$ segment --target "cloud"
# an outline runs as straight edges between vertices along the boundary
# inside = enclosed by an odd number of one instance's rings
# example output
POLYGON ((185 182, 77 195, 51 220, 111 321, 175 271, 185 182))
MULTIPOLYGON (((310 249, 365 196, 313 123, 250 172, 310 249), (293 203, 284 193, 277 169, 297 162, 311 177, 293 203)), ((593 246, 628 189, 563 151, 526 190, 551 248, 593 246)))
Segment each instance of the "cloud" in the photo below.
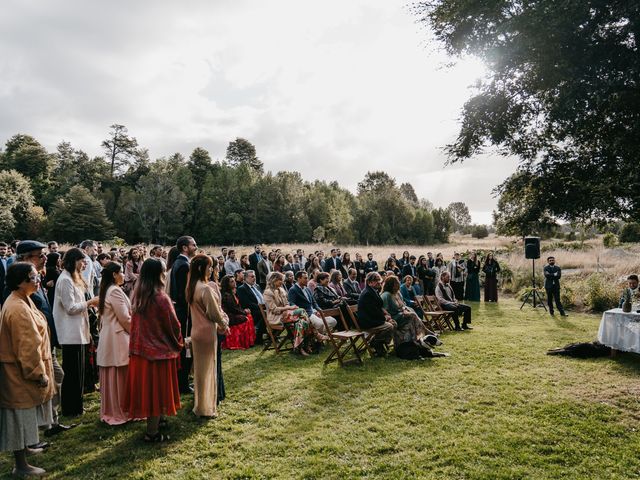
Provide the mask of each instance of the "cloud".
POLYGON ((496 206, 490 191, 515 169, 515 161, 488 156, 445 169, 441 147, 454 139, 458 129, 457 118, 474 79, 483 74, 483 67, 475 61, 462 61, 454 68, 442 67, 450 60, 429 41, 428 34, 400 1, 372 2, 363 0, 323 2, 322 6, 290 0, 258 1, 126 2, 121 0, 96 3, 77 0, 60 3, 12 0, 4 3, 0 27, 0 140, 19 132, 30 133, 52 150, 63 138, 92 154, 100 154, 100 144, 112 123, 124 123, 155 158, 179 151, 187 155, 197 145, 208 149, 214 158, 223 158, 228 142, 240 136, 251 140, 268 170, 296 169, 307 179, 335 179, 352 190, 369 170, 386 170, 400 182, 411 181, 417 193, 439 206, 463 200, 479 219, 496 206))

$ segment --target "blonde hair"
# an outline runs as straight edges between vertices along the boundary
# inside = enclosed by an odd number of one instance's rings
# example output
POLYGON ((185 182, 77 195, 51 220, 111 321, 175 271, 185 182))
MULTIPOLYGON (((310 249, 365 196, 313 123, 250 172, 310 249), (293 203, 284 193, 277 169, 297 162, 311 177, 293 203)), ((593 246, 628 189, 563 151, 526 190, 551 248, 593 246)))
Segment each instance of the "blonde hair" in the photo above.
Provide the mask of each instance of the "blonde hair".
POLYGON ((278 279, 284 281, 284 276, 281 272, 273 271, 268 275, 267 280, 267 288, 268 288, 274 291, 276 290, 275 283, 278 279))

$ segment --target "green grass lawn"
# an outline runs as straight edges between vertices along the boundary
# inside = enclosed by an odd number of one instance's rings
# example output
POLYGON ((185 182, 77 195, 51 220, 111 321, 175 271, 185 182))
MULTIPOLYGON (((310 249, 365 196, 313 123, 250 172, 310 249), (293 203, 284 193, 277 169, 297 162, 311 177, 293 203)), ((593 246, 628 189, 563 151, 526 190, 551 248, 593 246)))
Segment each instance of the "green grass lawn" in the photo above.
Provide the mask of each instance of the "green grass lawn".
MULTIPOLYGON (((99 401, 96 393, 88 397, 88 411, 79 427, 55 438, 49 451, 33 462, 51 472, 48 478, 293 478, 319 478, 560 479, 624 479, 640 477, 639 401, 639 357, 626 353, 612 359, 579 360, 545 355, 546 350, 575 341, 590 341, 596 337, 600 316, 575 314, 563 320, 527 306, 521 312, 516 301, 506 300, 500 303, 474 305, 474 331, 443 334, 445 345, 438 350, 451 352, 451 357, 424 361, 402 361, 395 358, 366 359, 364 366, 323 366, 326 353, 302 361, 288 354, 261 353, 258 349, 222 355, 228 396, 216 421, 200 421, 190 414, 192 400, 185 395, 179 417, 170 419, 170 443, 151 445, 142 444, 143 422, 112 428, 98 422, 99 401)), ((6 453, 1 456, 0 473, 9 475, 12 457, 6 453)))

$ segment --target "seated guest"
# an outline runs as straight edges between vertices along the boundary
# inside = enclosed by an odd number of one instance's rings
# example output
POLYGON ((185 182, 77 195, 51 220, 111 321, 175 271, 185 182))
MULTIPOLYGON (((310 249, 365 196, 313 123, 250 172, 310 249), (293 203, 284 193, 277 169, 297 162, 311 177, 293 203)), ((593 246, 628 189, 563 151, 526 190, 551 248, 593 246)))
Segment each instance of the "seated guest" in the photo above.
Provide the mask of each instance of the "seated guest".
POLYGON ((233 273, 233 277, 236 283, 237 288, 244 284, 244 280, 245 274, 244 270, 240 269, 238 269, 233 273))
POLYGON ((400 287, 400 293, 404 302, 409 308, 413 309, 422 320, 424 316, 418 297, 419 296, 416 292, 416 288, 418 285, 413 285, 414 278, 410 275, 408 275, 403 278, 403 283, 400 287))
POLYGON ((373 271, 368 273, 365 281, 366 286, 359 298, 357 315, 359 326, 366 332, 375 336, 369 341, 370 345, 374 348, 377 356, 384 356, 386 353, 386 346, 392 339, 396 325, 389 314, 383 309, 383 301, 378 292, 382 279, 377 272, 373 271))
POLYGON ((397 277, 390 276, 385 279, 383 287, 383 292, 381 296, 384 308, 391 317, 396 323, 396 328, 394 332, 394 343, 398 356, 402 356, 402 350, 410 347, 404 344, 408 343, 415 345, 416 342, 423 347, 423 356, 431 356, 431 349, 429 343, 434 344, 439 343, 435 334, 426 328, 414 310, 406 306, 399 292, 400 288, 400 283, 397 277))
POLYGON ((331 249, 331 256, 325 260, 324 267, 324 271, 328 273, 334 270, 340 270, 342 265, 342 260, 338 257, 338 253, 337 249, 331 249))
POLYGON ((310 278, 308 283, 308 287, 312 294, 314 292, 317 286, 317 276, 323 271, 320 269, 315 269, 309 274, 310 278))
POLYGON ((446 271, 441 274, 441 280, 436 288, 436 296, 441 307, 445 310, 454 312, 453 317, 455 328, 457 331, 473 329, 467 324, 471 323, 471 309, 469 306, 459 303, 450 284, 450 276, 448 271, 446 271), (463 322, 461 328, 459 321, 459 315, 463 314, 463 322))
POLYGON ((263 344, 264 338, 263 336, 266 335, 266 329, 259 305, 264 305, 265 303, 262 291, 256 282, 256 276, 254 270, 249 270, 245 272, 245 280, 243 284, 237 287, 237 295, 242 308, 250 310, 253 318, 256 329, 256 344, 263 344))
MULTIPOLYGON (((316 312, 321 309, 317 303, 312 293, 307 286, 308 282, 308 275, 306 271, 298 271, 295 276, 296 282, 292 288, 288 291, 288 298, 290 305, 295 305, 302 308, 306 311, 309 318, 315 329, 324 334, 327 333, 323 322, 316 312)), ((331 317, 325 317, 330 330, 334 330, 337 324, 336 318, 331 317)))
POLYGON ((247 349, 254 345, 256 334, 253 320, 250 309, 242 309, 236 294, 236 282, 232 276, 227 275, 222 279, 220 287, 222 300, 222 308, 229 318, 229 330, 221 346, 225 349, 247 349))
MULTIPOLYGON (((637 275, 633 274, 628 276, 627 280, 628 282, 628 287, 631 291, 632 299, 632 303, 637 302, 640 296, 640 290, 638 289, 639 283, 639 279, 637 275)), ((622 307, 625 301, 626 288, 623 292, 619 302, 619 308, 623 308, 622 307)))
POLYGON ((326 271, 318 274, 316 278, 317 284, 316 288, 313 293, 315 300, 322 310, 339 307, 343 303, 345 299, 339 296, 338 293, 329 286, 330 276, 326 271))
POLYGON ((278 255, 275 262, 273 266, 273 270, 279 272, 283 272, 286 265, 286 260, 285 256, 280 254, 281 255, 278 255))
POLYGON ((357 300, 354 299, 349 296, 344 288, 343 283, 343 274, 339 271, 335 271, 331 273, 329 287, 333 290, 348 304, 353 305, 357 304, 357 300))
POLYGON ((358 300, 362 290, 361 291, 360 285, 357 279, 358 271, 354 268, 350 268, 348 277, 343 281, 343 287, 346 294, 345 296, 356 301, 358 300))
POLYGON ((281 328, 286 324, 291 324, 294 335, 294 352, 302 356, 307 356, 312 350, 316 341, 325 341, 328 337, 319 333, 313 326, 310 321, 306 311, 302 308, 295 305, 289 305, 287 294, 283 286, 284 276, 279 272, 272 272, 267 279, 267 288, 264 293, 264 297, 267 314, 267 320, 272 327, 281 328))
POLYGON ((295 283, 295 274, 296 272, 301 270, 296 270, 295 272, 293 271, 289 271, 285 272, 285 277, 283 286, 286 290, 288 292, 295 283))

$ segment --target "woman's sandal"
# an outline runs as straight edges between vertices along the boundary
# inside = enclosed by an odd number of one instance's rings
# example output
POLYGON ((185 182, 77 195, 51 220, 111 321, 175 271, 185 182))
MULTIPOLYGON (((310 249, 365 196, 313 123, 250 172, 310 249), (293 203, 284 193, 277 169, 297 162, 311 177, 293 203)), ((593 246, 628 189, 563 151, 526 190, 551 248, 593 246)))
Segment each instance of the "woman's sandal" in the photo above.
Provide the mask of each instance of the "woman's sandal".
POLYGON ((157 434, 151 435, 149 433, 145 433, 144 440, 145 443, 159 443, 167 441, 171 438, 170 437, 160 432, 155 433, 157 434))

